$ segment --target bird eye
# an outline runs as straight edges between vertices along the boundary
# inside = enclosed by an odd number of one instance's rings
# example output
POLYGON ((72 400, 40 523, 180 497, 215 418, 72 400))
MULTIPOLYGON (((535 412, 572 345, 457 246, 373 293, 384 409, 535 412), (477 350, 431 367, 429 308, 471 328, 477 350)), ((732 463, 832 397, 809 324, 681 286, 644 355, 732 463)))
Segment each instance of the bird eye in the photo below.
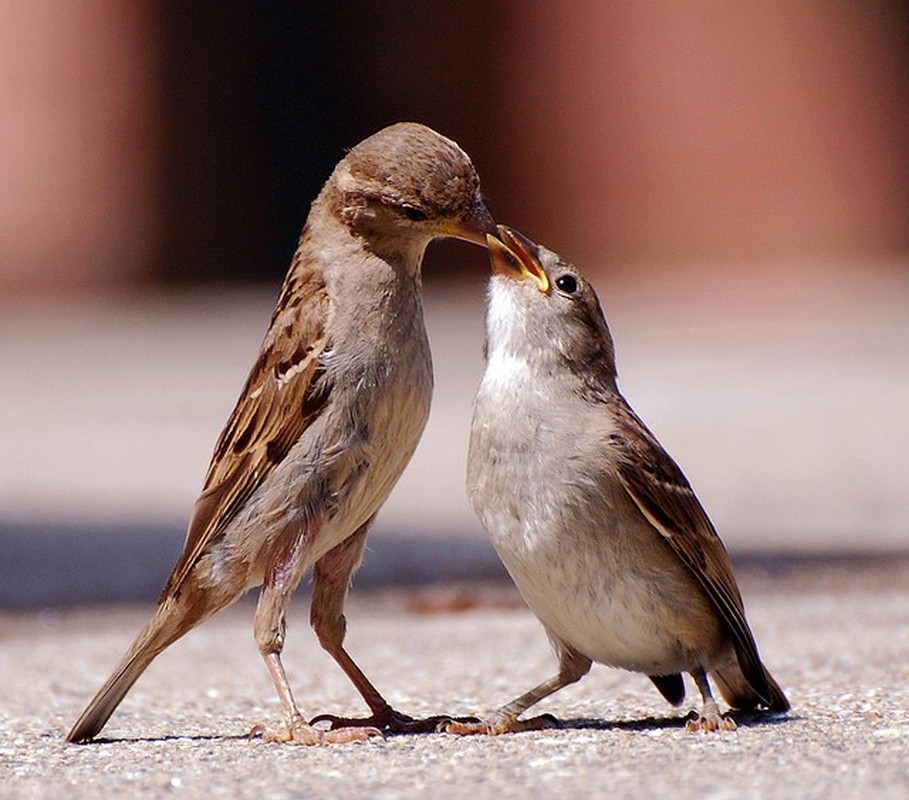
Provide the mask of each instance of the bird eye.
POLYGON ((572 294, 576 292, 578 288, 578 281, 576 277, 570 273, 566 273, 556 278, 555 283, 556 287, 562 292, 566 294, 572 294))
POLYGON ((403 204, 401 207, 402 212, 406 218, 414 222, 427 220, 428 216, 424 211, 417 207, 409 204, 403 204))

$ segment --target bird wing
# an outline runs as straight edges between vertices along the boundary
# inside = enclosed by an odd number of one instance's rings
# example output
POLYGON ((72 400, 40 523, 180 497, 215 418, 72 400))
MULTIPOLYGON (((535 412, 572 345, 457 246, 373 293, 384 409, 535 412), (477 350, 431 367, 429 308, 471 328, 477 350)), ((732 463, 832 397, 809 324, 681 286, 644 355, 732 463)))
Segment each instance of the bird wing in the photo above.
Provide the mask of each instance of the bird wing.
POLYGON ((613 417, 617 422, 617 429, 611 436, 611 443, 619 451, 618 470, 623 485, 642 513, 700 584, 731 633, 742 671, 757 692, 768 699, 770 695, 764 671, 752 633, 745 618, 744 608, 727 552, 710 520, 680 468, 622 398, 617 398, 613 417))
POLYGON ((328 345, 325 329, 328 300, 321 272, 315 269, 303 270, 298 262, 293 267, 282 292, 259 356, 250 373, 236 405, 216 444, 203 487, 188 527, 184 548, 161 595, 162 599, 177 592, 189 572, 207 546, 223 534, 227 526, 265 479, 285 457, 324 404, 327 394, 324 382, 316 380, 321 373, 320 360, 328 345))

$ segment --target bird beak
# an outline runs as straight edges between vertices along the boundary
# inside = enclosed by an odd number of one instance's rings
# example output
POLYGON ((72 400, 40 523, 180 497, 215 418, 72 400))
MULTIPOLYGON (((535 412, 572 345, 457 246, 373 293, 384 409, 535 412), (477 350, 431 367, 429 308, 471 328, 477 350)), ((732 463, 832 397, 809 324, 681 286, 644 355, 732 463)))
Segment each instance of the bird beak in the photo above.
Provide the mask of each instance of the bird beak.
POLYGON ((490 213, 482 201, 476 200, 467 215, 449 224, 444 231, 444 235, 472 242, 481 246, 487 246, 487 237, 491 235, 495 236, 497 232, 496 225, 490 213))
POLYGON ((532 279, 536 282, 541 293, 548 293, 550 286, 549 280, 536 254, 537 248, 533 242, 516 230, 500 225, 498 229, 499 239, 487 234, 487 242, 492 272, 516 280, 532 279))

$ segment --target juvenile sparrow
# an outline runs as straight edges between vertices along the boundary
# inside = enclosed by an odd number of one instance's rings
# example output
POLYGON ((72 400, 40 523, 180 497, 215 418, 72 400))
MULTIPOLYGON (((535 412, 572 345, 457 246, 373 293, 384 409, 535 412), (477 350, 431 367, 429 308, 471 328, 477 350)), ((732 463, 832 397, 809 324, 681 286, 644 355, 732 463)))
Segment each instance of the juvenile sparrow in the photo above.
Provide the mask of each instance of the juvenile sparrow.
POLYGON ((425 248, 435 237, 457 237, 486 246, 486 234, 496 228, 481 198, 479 179, 467 155, 455 143, 424 126, 404 122, 382 130, 357 145, 340 161, 311 207, 260 352, 234 410, 220 436, 189 525, 184 548, 162 592, 157 611, 68 734, 69 742, 84 742, 96 736, 134 682, 160 652, 185 633, 256 586, 261 586, 254 622, 255 639, 280 699, 287 728, 275 734, 255 727, 268 740, 309 744, 358 740, 384 730, 407 730, 415 721, 392 710, 344 649, 344 606, 351 576, 361 561, 370 524, 411 457, 427 420, 432 390, 432 364, 422 314, 421 265, 425 248), (372 718, 323 732, 305 721, 296 705, 280 658, 285 638, 285 610, 292 592, 310 566, 314 567, 311 623, 321 643, 350 678, 372 711, 372 718))
POLYGON ((594 661, 648 675, 669 703, 680 705, 686 695, 681 672, 691 673, 703 700, 698 719, 689 721, 690 730, 734 729, 734 721, 720 714, 708 682, 708 672, 731 707, 782 713, 790 708, 786 697, 760 660, 727 552, 684 475, 624 399, 618 389, 613 342, 595 292, 571 264, 513 230, 499 226, 501 241, 488 237, 492 272, 486 321, 486 368, 475 400, 468 459, 468 491, 471 503, 520 592, 542 623, 559 659, 559 672, 476 724, 449 722, 441 727, 454 733, 498 733, 542 727, 546 719, 518 720, 519 715, 538 701, 584 676, 594 661))

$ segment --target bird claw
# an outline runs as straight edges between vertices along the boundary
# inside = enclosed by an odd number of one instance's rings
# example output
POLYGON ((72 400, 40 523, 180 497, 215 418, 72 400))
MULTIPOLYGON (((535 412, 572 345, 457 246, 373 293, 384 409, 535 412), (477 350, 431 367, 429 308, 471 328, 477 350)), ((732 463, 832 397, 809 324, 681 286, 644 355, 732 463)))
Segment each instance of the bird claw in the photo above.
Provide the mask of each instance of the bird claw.
POLYGON ((736 722, 730 717, 717 713, 719 712, 703 711, 699 714, 690 716, 686 721, 685 727, 687 732, 692 733, 722 731, 735 731, 737 728, 736 722))
POLYGON ((295 721, 290 725, 282 729, 270 730, 260 723, 253 726, 248 735, 249 739, 260 738, 266 743, 281 743, 302 745, 307 746, 329 744, 343 744, 367 741, 372 737, 378 737, 385 738, 383 732, 377 728, 366 726, 354 727, 348 726, 335 728, 328 730, 319 730, 301 719, 295 721))
POLYGON ((364 718, 349 718, 326 714, 321 714, 311 719, 308 725, 313 726, 319 723, 329 722, 329 731, 368 728, 378 730, 383 734, 390 734, 394 735, 432 733, 439 731, 446 723, 454 721, 465 723, 478 722, 477 718, 469 717, 456 718, 446 715, 436 715, 424 718, 415 718, 392 709, 364 718))
POLYGON ((486 720, 477 720, 470 718, 462 718, 445 720, 438 726, 438 731, 458 735, 495 735, 557 728, 562 725, 557 718, 550 714, 546 714, 524 720, 504 715, 494 715, 486 720))

